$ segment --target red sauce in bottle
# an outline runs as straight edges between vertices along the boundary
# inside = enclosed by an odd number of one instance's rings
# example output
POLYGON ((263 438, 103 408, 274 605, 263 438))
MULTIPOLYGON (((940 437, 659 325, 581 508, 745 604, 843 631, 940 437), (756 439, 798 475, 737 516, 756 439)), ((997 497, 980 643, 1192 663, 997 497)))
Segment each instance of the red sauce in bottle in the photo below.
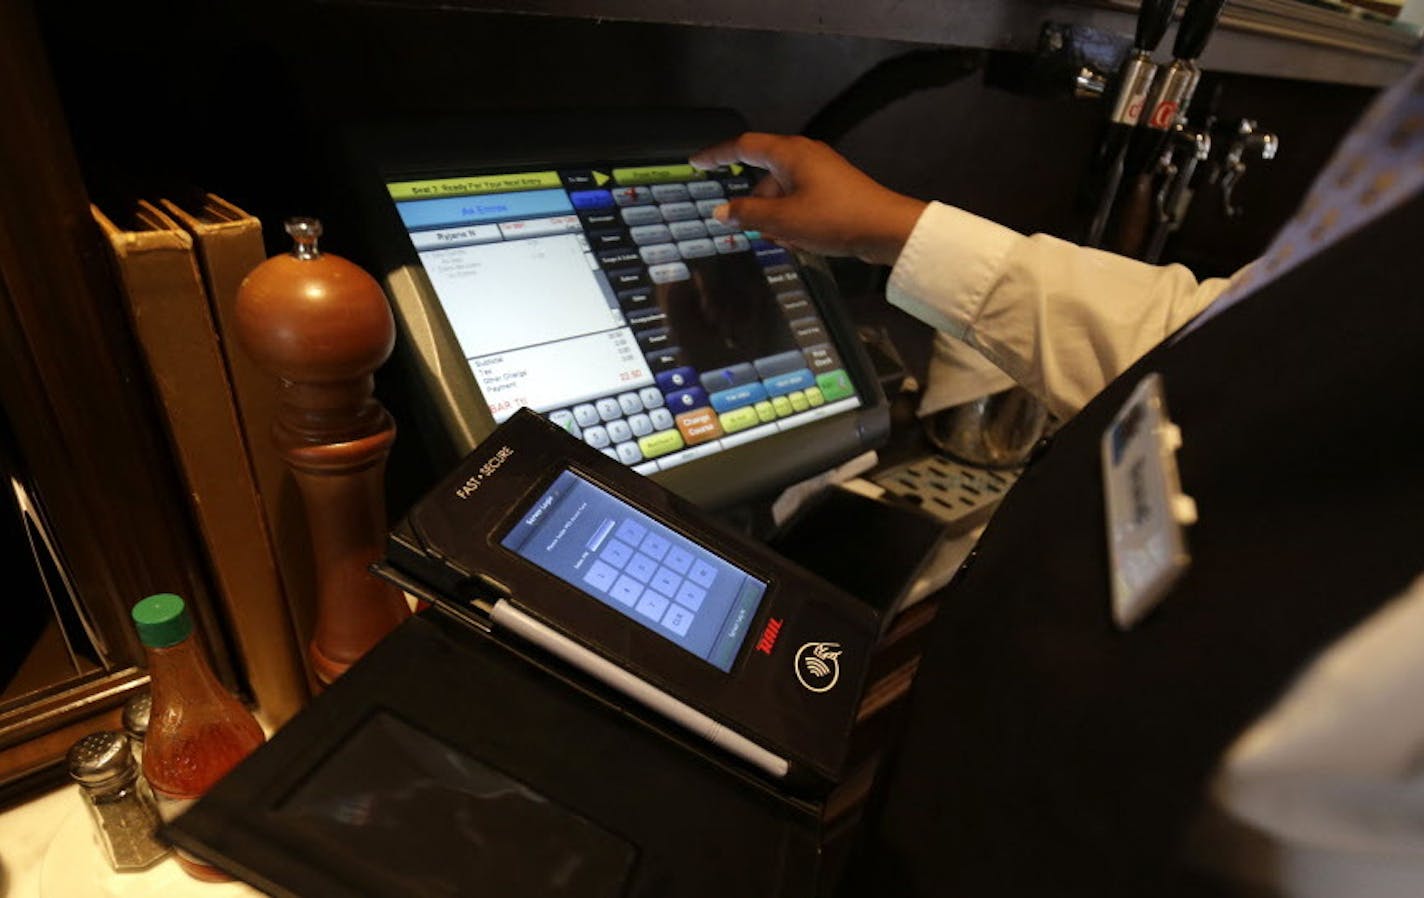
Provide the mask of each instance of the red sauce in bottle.
MULTIPOLYGON (((216 679, 192 635, 192 624, 181 598, 170 593, 147 597, 133 608, 133 616, 147 655, 152 703, 149 725, 144 744, 143 771, 157 799, 161 816, 166 821, 174 818, 265 741, 265 734, 252 714, 216 679)), ((219 881, 231 879, 226 873, 179 850, 174 855, 186 872, 202 881, 219 881)))

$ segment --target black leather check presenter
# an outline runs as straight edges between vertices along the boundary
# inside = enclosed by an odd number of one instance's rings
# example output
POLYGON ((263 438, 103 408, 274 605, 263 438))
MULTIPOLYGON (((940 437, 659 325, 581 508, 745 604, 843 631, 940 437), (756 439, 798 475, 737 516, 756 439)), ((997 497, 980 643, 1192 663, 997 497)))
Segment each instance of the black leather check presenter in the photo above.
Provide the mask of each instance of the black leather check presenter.
POLYGON ((475 626, 530 642, 780 781, 812 787, 836 783, 842 771, 878 623, 873 610, 753 541, 713 523, 702 511, 526 410, 499 427, 399 523, 389 538, 387 562, 377 566, 380 574, 475 626))

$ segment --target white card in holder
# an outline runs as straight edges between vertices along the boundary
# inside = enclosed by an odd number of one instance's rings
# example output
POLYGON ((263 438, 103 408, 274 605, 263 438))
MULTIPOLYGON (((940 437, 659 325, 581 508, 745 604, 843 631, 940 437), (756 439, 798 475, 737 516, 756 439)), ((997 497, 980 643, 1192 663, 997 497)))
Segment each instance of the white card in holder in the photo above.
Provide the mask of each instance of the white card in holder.
POLYGON ((1168 418, 1160 374, 1150 374, 1141 381, 1102 436, 1101 448, 1113 618, 1119 629, 1130 629, 1160 603, 1191 562, 1183 529, 1198 519, 1194 501, 1181 490, 1175 454, 1182 444, 1181 432, 1168 418))

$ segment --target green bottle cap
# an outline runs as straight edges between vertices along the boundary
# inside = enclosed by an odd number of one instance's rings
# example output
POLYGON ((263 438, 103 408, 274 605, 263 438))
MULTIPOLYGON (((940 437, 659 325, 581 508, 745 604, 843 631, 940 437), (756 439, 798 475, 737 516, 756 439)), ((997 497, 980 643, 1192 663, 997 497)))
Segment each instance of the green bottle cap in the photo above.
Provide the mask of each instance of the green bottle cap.
POLYGON ((151 648, 168 648, 189 637, 193 629, 192 622, 181 596, 169 593, 150 595, 136 604, 131 611, 142 645, 151 648))

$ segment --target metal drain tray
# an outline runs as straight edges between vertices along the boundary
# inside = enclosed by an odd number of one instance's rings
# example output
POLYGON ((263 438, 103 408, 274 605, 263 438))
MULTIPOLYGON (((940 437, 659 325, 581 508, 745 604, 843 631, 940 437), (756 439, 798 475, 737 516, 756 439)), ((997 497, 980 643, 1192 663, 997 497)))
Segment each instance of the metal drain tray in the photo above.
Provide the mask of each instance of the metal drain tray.
POLYGON ((952 526, 951 532, 966 530, 986 520, 1019 475, 1019 469, 989 469, 968 465, 941 454, 933 454, 906 462, 872 474, 868 479, 890 493, 914 504, 952 526))

